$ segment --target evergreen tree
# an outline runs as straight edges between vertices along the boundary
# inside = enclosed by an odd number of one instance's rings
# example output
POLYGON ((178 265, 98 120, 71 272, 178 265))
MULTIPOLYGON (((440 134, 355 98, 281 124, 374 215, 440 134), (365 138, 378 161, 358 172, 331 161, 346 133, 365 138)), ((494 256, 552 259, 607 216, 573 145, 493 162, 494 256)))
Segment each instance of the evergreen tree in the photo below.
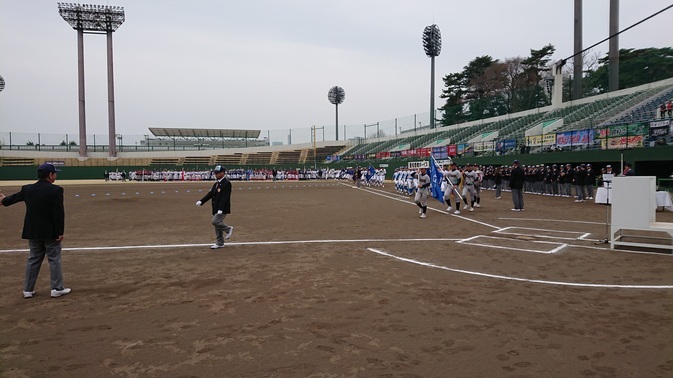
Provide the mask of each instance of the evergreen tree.
MULTIPOLYGON (((619 70, 619 89, 628 88, 673 77, 673 48, 669 47, 663 48, 627 49, 620 49, 619 70)), ((587 72, 583 82, 584 86, 584 93, 590 95, 608 92, 609 60, 607 53, 604 57, 599 59, 599 67, 594 71, 587 72)))

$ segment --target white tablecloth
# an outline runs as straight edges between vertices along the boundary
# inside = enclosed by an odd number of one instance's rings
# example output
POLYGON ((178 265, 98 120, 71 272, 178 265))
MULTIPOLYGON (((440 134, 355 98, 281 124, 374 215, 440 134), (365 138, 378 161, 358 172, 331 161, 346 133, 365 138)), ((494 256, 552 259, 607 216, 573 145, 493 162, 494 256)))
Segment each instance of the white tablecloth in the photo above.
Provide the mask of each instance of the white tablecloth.
POLYGON ((657 207, 662 207, 665 209, 663 210, 673 211, 673 202, 671 199, 671 194, 665 191, 660 191, 656 192, 656 201, 657 207))
MULTIPOLYGON (((656 202, 657 208, 662 207, 666 210, 673 211, 673 202, 671 198, 671 194, 665 191, 656 191, 656 202)), ((611 189, 603 187, 598 187, 596 191, 595 199, 595 203, 605 204, 607 203, 611 203, 611 189)))
POLYGON ((595 203, 599 203, 602 204, 611 203, 611 189, 604 187, 598 187, 596 191, 595 197, 595 203))

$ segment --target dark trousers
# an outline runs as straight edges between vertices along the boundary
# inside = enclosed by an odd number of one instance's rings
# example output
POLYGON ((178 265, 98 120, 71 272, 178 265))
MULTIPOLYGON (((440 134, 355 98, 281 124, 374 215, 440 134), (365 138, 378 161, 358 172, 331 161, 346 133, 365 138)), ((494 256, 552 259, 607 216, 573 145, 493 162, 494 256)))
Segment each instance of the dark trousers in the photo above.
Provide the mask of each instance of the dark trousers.
POLYGON ((516 189, 512 188, 511 190, 513 203, 514 205, 514 209, 524 209, 524 205, 523 192, 521 189, 516 189))

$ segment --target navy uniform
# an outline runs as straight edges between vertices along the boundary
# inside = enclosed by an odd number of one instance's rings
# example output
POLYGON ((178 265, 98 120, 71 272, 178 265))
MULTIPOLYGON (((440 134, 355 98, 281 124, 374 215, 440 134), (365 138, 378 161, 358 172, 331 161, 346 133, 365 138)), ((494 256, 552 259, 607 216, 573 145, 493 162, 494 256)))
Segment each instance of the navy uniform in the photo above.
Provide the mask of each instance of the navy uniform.
POLYGON ((23 294, 24 298, 30 298, 36 293, 34 289, 43 260, 46 254, 50 266, 51 276, 51 297, 58 297, 71 293, 71 288, 64 288, 61 261, 61 254, 65 223, 64 199, 63 188, 54 184, 58 170, 51 164, 43 164, 38 167, 38 182, 23 186, 20 192, 6 197, 0 193, 0 201, 3 206, 9 206, 19 202, 25 202, 26 210, 22 234, 22 238, 29 241, 30 251, 26 266, 24 288, 23 294))
POLYGON ((200 200, 195 203, 199 206, 211 199, 213 216, 211 222, 215 229, 216 239, 216 243, 211 246, 211 249, 223 248, 225 239, 228 239, 232 236, 233 226, 228 225, 223 222, 226 215, 231 213, 230 209, 231 205, 230 203, 232 188, 231 182, 225 176, 225 167, 217 165, 213 171, 217 180, 209 192, 200 200), (224 234, 226 231, 226 237, 224 234))

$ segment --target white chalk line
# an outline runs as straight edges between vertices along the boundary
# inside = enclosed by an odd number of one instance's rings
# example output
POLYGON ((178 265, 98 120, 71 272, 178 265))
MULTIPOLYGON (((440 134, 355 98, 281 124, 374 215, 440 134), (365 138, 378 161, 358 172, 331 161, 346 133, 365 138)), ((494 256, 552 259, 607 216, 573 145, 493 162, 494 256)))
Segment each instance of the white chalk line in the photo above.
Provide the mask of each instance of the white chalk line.
POLYGON ((371 248, 367 248, 368 251, 384 256, 405 262, 427 267, 471 275, 512 281, 533 283, 551 285, 576 287, 599 288, 643 289, 673 289, 673 285, 630 285, 608 284, 576 283, 572 282, 552 281, 532 279, 484 273, 448 267, 407 258, 394 255, 378 249, 371 248))
MULTIPOLYGON (((364 191, 368 193, 377 195, 393 200, 401 202, 406 204, 410 204, 417 207, 417 206, 414 202, 410 202, 407 200, 396 198, 387 192, 383 192, 387 194, 378 193, 377 190, 372 189, 365 187, 358 188, 354 186, 353 187, 364 191)), ((483 222, 473 219, 458 215, 453 214, 443 210, 438 209, 428 206, 428 210, 431 210, 440 213, 449 215, 472 222, 485 226, 496 229, 500 229, 500 227, 496 226, 483 222)), ((431 197, 427 199, 430 201, 431 197)), ((342 185, 348 185, 347 183, 342 185)))
POLYGON ((477 235, 472 237, 456 241, 457 243, 471 245, 500 249, 528 252, 547 254, 552 254, 557 252, 567 246, 567 244, 554 242, 540 241, 524 241, 516 239, 512 239, 485 235, 477 235), (474 242, 477 238, 495 239, 515 241, 530 243, 545 244, 551 244, 557 246, 551 250, 542 250, 519 248, 515 247, 511 247, 489 244, 485 244, 474 242))
POLYGON ((507 235, 528 236, 532 236, 542 238, 552 239, 569 240, 573 240, 598 241, 586 238, 592 233, 579 232, 575 231, 569 231, 553 230, 533 228, 519 227, 506 227, 492 232, 507 235), (514 229, 528 230, 555 233, 578 234, 581 236, 569 238, 571 237, 552 236, 544 235, 519 233, 515 232, 509 232, 514 229))
MULTIPOLYGON (((404 239, 396 238, 390 239, 350 239, 346 240, 334 239, 326 240, 322 239, 318 240, 271 241, 255 242, 227 242, 224 246, 274 245, 291 244, 305 244, 328 243, 350 243, 373 242, 399 242, 422 241, 457 241, 457 238, 406 238, 404 239)), ((62 251, 93 251, 116 250, 149 249, 183 248, 196 247, 208 247, 213 244, 167 244, 163 245, 141 245, 119 246, 78 247, 70 247, 62 248, 62 251)), ((8 249, 4 250, 0 250, 0 253, 7 253, 28 252, 30 249, 8 249)))
MULTIPOLYGON (((504 220, 531 221, 560 222, 599 225, 604 225, 604 223, 598 222, 550 219, 525 218, 501 217, 497 219, 504 220)), ((497 229, 492 232, 499 232, 513 227, 510 226, 506 227, 498 227, 468 218, 452 214, 448 212, 428 207, 428 209, 441 213, 452 215, 456 217, 491 227, 497 229)), ((390 195, 384 195, 376 192, 372 189, 366 191, 366 192, 382 196, 382 197, 409 204, 416 204, 408 201, 408 197, 397 193, 396 196, 400 196, 405 199, 396 198, 390 195)), ((661 253, 623 250, 612 250, 613 252, 624 253, 633 253, 653 255, 661 255, 661 253)), ((565 246, 580 248, 602 250, 609 250, 609 248, 590 246, 568 244, 565 246)), ((600 242, 596 239, 589 239, 588 237, 592 233, 586 233, 575 239, 578 240, 592 242, 600 242)), ((522 234, 521 236, 530 236, 557 239, 564 239, 562 238, 557 238, 541 235, 522 234)), ((343 183, 340 184, 358 189, 366 189, 343 183)), ((540 230, 553 232, 553 230, 540 229, 540 230)), ((378 191, 385 193, 389 193, 379 189, 378 191)), ((561 231, 564 232, 573 232, 571 231, 561 231)))
POLYGON ((575 223, 588 224, 601 225, 605 225, 605 223, 601 222, 579 221, 570 220, 548 219, 523 218, 518 218, 502 217, 497 219, 506 220, 527 221, 537 221, 554 222, 575 223))

